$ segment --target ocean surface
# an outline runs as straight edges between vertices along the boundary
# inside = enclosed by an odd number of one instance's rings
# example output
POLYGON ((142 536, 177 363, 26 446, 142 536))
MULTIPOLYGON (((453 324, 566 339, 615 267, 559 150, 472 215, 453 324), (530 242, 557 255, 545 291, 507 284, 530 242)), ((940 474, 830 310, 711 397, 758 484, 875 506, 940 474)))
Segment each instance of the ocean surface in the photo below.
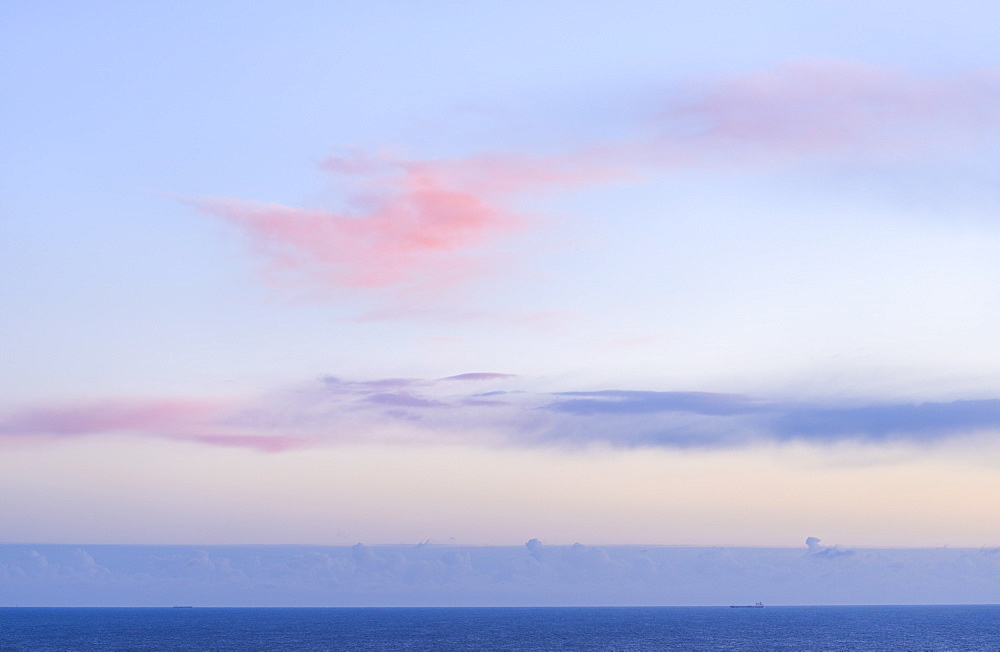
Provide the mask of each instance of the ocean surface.
POLYGON ((1000 651, 1000 605, 990 606, 921 606, 769 607, 762 609, 731 609, 727 607, 514 608, 0 608, 0 650, 26 652, 92 650, 108 651, 365 650, 616 650, 879 650, 894 651, 921 650, 1000 651))

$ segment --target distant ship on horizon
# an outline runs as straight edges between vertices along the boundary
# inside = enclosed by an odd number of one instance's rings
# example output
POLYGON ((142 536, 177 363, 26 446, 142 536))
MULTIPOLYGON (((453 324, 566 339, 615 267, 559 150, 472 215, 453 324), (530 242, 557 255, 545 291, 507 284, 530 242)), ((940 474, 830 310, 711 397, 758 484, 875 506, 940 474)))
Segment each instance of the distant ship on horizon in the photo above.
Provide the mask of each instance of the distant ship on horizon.
POLYGON ((764 608, 763 602, 757 602, 752 605, 730 605, 730 608, 764 608))

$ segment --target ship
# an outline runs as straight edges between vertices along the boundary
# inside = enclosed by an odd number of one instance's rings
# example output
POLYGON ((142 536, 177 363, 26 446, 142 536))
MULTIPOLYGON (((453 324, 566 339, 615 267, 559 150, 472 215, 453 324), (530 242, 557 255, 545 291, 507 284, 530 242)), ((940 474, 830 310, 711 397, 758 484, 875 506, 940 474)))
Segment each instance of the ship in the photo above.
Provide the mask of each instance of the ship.
POLYGON ((730 605, 730 608, 764 608, 763 602, 757 602, 752 605, 730 605))

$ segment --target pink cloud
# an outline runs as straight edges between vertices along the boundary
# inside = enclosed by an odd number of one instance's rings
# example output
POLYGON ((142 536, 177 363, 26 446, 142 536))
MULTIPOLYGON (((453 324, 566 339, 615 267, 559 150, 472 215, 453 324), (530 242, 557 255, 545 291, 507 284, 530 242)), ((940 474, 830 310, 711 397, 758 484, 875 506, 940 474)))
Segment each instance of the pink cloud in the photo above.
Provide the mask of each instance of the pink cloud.
MULTIPOLYGON (((326 376, 307 384, 232 401, 115 398, 86 404, 38 406, 0 414, 0 433, 5 445, 22 445, 34 442, 114 434, 188 442, 212 446, 235 447, 274 453, 287 450, 357 441, 391 440, 397 423, 414 421, 429 411, 462 406, 464 397, 457 397, 435 390, 436 380, 413 378, 380 378, 365 380, 350 380, 326 376)), ((464 374, 441 380, 488 380, 514 377, 508 374, 479 372, 464 374)))
POLYGON ((276 452, 311 445, 310 438, 295 436, 290 437, 265 434, 247 434, 228 432, 225 422, 233 406, 205 401, 165 400, 109 400, 86 405, 44 407, 20 411, 0 418, 0 434, 24 438, 61 438, 114 433, 127 433, 220 446, 249 448, 266 452, 276 452))
POLYGON ((680 163, 698 165, 707 162, 752 163, 761 155, 784 157, 823 154, 843 154, 865 156, 912 152, 941 144, 972 142, 983 128, 1000 126, 1000 117, 994 108, 1000 103, 1000 76, 995 73, 945 78, 922 78, 871 65, 840 61, 815 61, 790 64, 775 69, 733 78, 690 85, 687 99, 667 102, 656 123, 662 131, 655 144, 664 163, 672 164, 671 155, 680 155, 680 163))
POLYGON ((522 218, 493 200, 462 187, 440 166, 429 163, 391 161, 334 161, 327 161, 323 167, 340 174, 360 175, 359 190, 352 196, 353 212, 302 209, 276 204, 263 205, 231 200, 206 200, 198 202, 199 209, 238 225, 249 237, 253 247, 267 261, 271 278, 279 281, 298 280, 320 285, 354 289, 394 289, 402 293, 451 286, 468 275, 477 273, 482 264, 469 253, 521 227, 522 218))
POLYGON ((319 166, 350 186, 348 211, 310 209, 226 199, 205 199, 194 202, 198 209, 237 225, 248 238, 254 251, 264 259, 267 280, 280 285, 297 284, 314 287, 370 291, 389 291, 395 296, 390 305, 370 312, 376 318, 421 312, 428 296, 432 297, 496 266, 487 250, 492 243, 528 226, 529 218, 507 207, 517 193, 577 186, 627 174, 622 166, 597 155, 542 158, 494 155, 439 161, 404 160, 385 155, 356 154, 325 159, 319 166))
POLYGON ((18 412, 0 421, 0 432, 11 434, 37 434, 70 435, 104 432, 138 430, 173 431, 205 420, 218 412, 219 406, 207 402, 174 400, 170 401, 107 401, 86 405, 42 408, 18 412))
POLYGON ((214 446, 244 448, 269 453, 278 453, 296 449, 311 447, 318 444, 315 440, 304 437, 300 437, 257 435, 189 435, 169 437, 174 440, 189 441, 214 446))
POLYGON ((617 179, 632 178, 639 176, 628 149, 617 143, 606 144, 592 143, 566 154, 544 156, 491 154, 441 162, 434 164, 463 186, 482 196, 506 196, 523 192, 563 190, 606 182, 617 179))
POLYGON ((217 447, 229 447, 272 453, 311 447, 363 444, 393 445, 566 446, 573 448, 593 444, 630 448, 732 448, 762 443, 810 442, 820 445, 851 441, 880 445, 897 441, 927 446, 950 437, 991 437, 1000 431, 1000 398, 912 402, 872 400, 858 404, 807 402, 688 390, 597 389, 552 392, 517 389, 482 392, 480 386, 446 383, 442 380, 486 380, 502 374, 475 372, 447 379, 411 381, 405 390, 385 391, 401 381, 393 378, 358 381, 322 379, 229 404, 187 401, 106 401, 88 406, 36 408, 0 418, 0 444, 24 446, 47 440, 113 433, 217 447))
POLYGON ((366 319, 388 319, 433 311, 448 293, 470 278, 503 268, 489 248, 504 238, 534 225, 538 220, 511 207, 523 193, 556 192, 631 177, 669 174, 672 170, 714 167, 757 168, 763 164, 786 165, 811 156, 857 157, 877 160, 917 156, 978 142, 984 129, 1000 126, 1000 76, 992 71, 977 75, 923 78, 856 62, 816 61, 795 63, 752 74, 677 87, 658 104, 655 119, 627 130, 639 135, 614 142, 581 142, 566 152, 542 156, 522 152, 467 156, 446 160, 418 160, 362 151, 325 159, 320 166, 346 187, 346 210, 313 209, 226 199, 208 199, 196 202, 199 209, 238 226, 264 261, 267 279, 278 284, 363 293, 380 297, 365 315, 366 319))

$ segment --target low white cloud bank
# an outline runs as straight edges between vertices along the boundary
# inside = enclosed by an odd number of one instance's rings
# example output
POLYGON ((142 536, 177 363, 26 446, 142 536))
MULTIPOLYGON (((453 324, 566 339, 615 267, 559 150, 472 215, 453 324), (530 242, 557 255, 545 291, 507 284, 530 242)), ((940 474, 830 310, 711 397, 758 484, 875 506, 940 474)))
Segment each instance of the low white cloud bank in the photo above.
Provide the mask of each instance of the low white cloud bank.
POLYGON ((443 606, 726 605, 761 601, 770 605, 995 603, 1000 576, 1000 556, 995 549, 852 549, 822 546, 811 536, 804 547, 778 548, 606 546, 549 546, 535 539, 516 547, 473 547, 446 545, 344 546, 112 546, 0 545, 0 606, 167 606, 178 604, 201 606, 443 606))

